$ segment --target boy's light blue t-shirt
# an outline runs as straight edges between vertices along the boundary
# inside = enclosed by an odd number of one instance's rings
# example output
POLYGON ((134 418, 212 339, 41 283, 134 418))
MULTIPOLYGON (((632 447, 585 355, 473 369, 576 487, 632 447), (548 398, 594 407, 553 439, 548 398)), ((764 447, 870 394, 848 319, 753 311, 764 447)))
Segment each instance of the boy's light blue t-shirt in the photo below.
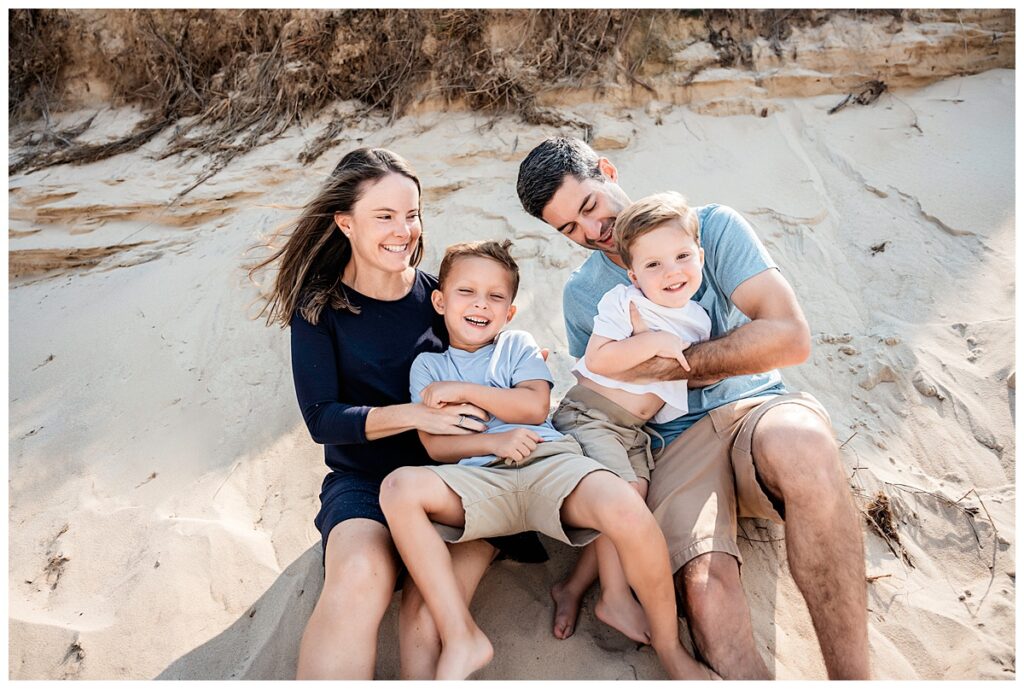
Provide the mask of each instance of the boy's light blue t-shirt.
MULTIPOLYGON (((777 267, 747 221, 733 209, 715 204, 694 208, 699 220, 701 244, 705 252, 705 263, 702 274, 703 281, 693 298, 708 312, 712 322, 711 337, 716 338, 741 325, 750 321, 731 301, 731 294, 742 282, 766 270, 777 267)), ((600 251, 595 251, 569 278, 563 292, 563 309, 570 354, 577 358, 584 356, 601 297, 617 284, 630 284, 627 272, 613 263, 600 251)), ((688 390, 688 413, 668 423, 650 425, 668 443, 714 408, 742 399, 765 394, 784 394, 786 390, 778 370, 763 373, 726 378, 715 385, 688 390)))
MULTIPOLYGON (((410 372, 410 392, 412 403, 422 403, 422 390, 432 382, 451 381, 471 383, 506 389, 528 380, 543 380, 553 387, 553 379, 534 338, 525 331, 512 330, 500 332, 494 342, 472 353, 450 347, 442 353, 422 353, 414 360, 410 372)), ((517 428, 528 428, 539 434, 545 441, 558 440, 564 437, 547 421, 542 425, 509 424, 493 416, 487 423, 486 433, 504 432, 517 428)), ((499 460, 493 455, 464 458, 458 464, 480 466, 494 464, 499 460)))

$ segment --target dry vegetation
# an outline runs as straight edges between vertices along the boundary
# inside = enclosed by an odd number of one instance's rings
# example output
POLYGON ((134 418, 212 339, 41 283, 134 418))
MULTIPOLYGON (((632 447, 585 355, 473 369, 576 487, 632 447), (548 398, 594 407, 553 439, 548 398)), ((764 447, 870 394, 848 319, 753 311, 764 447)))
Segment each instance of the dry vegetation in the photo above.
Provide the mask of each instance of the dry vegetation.
MULTIPOLYGON (((41 119, 43 127, 20 127, 10 140, 18 153, 8 166, 11 175, 57 164, 95 161, 139 147, 171 127, 175 128, 161 156, 183 153, 208 156, 206 171, 184 194, 225 166, 231 159, 339 100, 356 99, 368 110, 400 116, 416 97, 438 97, 484 111, 520 113, 530 123, 584 125, 537 106, 537 95, 548 89, 625 80, 649 89, 642 76, 665 59, 667 51, 662 28, 670 21, 685 20, 693 24, 694 40, 708 40, 717 50, 721 66, 749 66, 752 40, 767 39, 779 55, 794 25, 819 25, 837 12, 804 10, 460 10, 105 10, 102 22, 87 10, 9 10, 10 72, 9 105, 12 127, 41 119), (122 138, 100 144, 78 141, 89 125, 57 131, 48 115, 65 97, 71 70, 80 79, 83 73, 108 85, 116 102, 138 104, 148 116, 122 138)), ((327 149, 347 122, 331 122, 301 155, 306 163, 327 149)), ((900 10, 848 10, 857 15, 882 14, 902 22, 900 10)))
POLYGON ((62 163, 79 163, 101 159, 142 145, 173 124, 178 125, 163 156, 184 152, 212 154, 214 168, 339 99, 355 99, 370 109, 401 115, 415 94, 433 79, 432 88, 449 100, 464 99, 472 108, 533 113, 533 95, 546 83, 586 78, 631 27, 639 10, 589 11, 523 11, 529 26, 515 54, 497 54, 489 48, 485 32, 491 13, 479 10, 347 10, 325 11, 259 10, 138 10, 123 12, 123 21, 101 34, 70 36, 73 12, 66 10, 15 10, 11 12, 11 47, 18 58, 11 63, 10 112, 13 122, 43 116, 61 99, 69 43, 79 38, 76 57, 87 61, 93 72, 110 81, 116 100, 141 105, 150 115, 123 139, 100 145, 74 144, 78 132, 48 132, 31 153, 10 165, 11 173, 62 163))

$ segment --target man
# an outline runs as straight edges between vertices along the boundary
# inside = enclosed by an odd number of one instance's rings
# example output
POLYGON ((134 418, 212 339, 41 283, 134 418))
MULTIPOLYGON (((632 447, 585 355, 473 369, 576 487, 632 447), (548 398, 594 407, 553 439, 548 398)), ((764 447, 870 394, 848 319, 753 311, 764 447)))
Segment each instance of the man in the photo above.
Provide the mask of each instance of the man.
MULTIPOLYGON (((810 350, 810 331, 792 289, 746 221, 729 207, 711 205, 696 208, 705 255, 704 283, 694 297, 712 318, 712 340, 690 346, 684 353, 691 369, 686 374, 675 360, 655 358, 629 372, 631 380, 689 379, 688 414, 668 424, 653 427, 667 443, 653 473, 648 502, 667 538, 677 588, 697 648, 708 664, 725 678, 765 678, 771 676, 755 647, 749 613, 739 576, 740 553, 736 541, 736 516, 762 517, 785 523, 788 562, 794 578, 807 603, 830 679, 869 678, 865 573, 862 535, 826 412, 810 394, 787 392, 777 369, 805 362, 810 350)), ((611 235, 616 215, 631 202, 618 183, 617 169, 580 140, 554 137, 541 143, 522 161, 516 190, 525 210, 593 253, 571 276, 562 294, 570 355, 583 357, 601 296, 613 286, 630 282, 611 235)), ((551 590, 556 603, 555 634, 561 638, 571 634, 581 598, 597 572, 593 554, 585 552, 570 578, 551 590)), ((635 332, 646 327, 634 313, 635 332)))

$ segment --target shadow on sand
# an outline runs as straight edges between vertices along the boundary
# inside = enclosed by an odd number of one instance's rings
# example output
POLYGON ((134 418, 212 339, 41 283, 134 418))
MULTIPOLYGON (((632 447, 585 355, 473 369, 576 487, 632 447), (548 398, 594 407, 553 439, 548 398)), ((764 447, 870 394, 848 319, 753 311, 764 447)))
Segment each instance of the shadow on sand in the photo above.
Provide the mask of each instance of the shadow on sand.
MULTIPOLYGON (((665 679, 652 648, 638 645, 599 621, 593 614, 597 586, 587 594, 574 636, 560 642, 551 635, 553 606, 548 592, 552 584, 567 574, 575 560, 574 548, 541 537, 552 559, 543 564, 524 564, 507 561, 495 562, 485 577, 471 607, 474 617, 495 645, 495 660, 475 677, 479 679, 587 679, 598 680, 665 679)), ((302 632, 321 592, 323 575, 319 542, 292 563, 273 584, 240 618, 218 635, 174 661, 155 679, 229 679, 293 680, 302 632)), ((744 558, 744 582, 751 607, 756 641, 770 669, 774 672, 775 628, 775 597, 782 544, 740 540, 744 558)), ((380 629, 376 675, 377 679, 398 679, 397 612, 401 593, 395 594, 380 629)), ((765 532, 745 520, 751 539, 765 532)), ((680 624, 684 643, 691 648, 685 624, 680 624)), ((338 653, 346 653, 346 639, 338 638, 338 653)), ((780 537, 782 528, 772 529, 772 538, 780 537)))

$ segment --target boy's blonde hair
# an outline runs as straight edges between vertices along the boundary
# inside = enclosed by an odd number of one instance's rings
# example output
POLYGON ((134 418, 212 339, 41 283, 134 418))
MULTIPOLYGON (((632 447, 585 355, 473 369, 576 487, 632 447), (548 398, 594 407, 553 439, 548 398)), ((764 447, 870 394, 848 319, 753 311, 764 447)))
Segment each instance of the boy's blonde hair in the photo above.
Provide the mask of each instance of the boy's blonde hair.
POLYGON ((439 289, 443 289, 444 285, 453 266, 460 259, 474 256, 488 258, 501 264, 508 272, 511 278, 511 302, 517 294, 519 283, 519 267, 509 251, 512 242, 506 239, 500 242, 492 240, 454 244, 446 248, 445 254, 441 262, 438 275, 439 289))
POLYGON ((667 223, 673 223, 692 237, 700 247, 700 232, 699 221, 696 214, 682 195, 676 192, 665 192, 645 197, 631 204, 617 216, 613 235, 618 253, 628 267, 633 261, 629 250, 638 238, 667 223))

